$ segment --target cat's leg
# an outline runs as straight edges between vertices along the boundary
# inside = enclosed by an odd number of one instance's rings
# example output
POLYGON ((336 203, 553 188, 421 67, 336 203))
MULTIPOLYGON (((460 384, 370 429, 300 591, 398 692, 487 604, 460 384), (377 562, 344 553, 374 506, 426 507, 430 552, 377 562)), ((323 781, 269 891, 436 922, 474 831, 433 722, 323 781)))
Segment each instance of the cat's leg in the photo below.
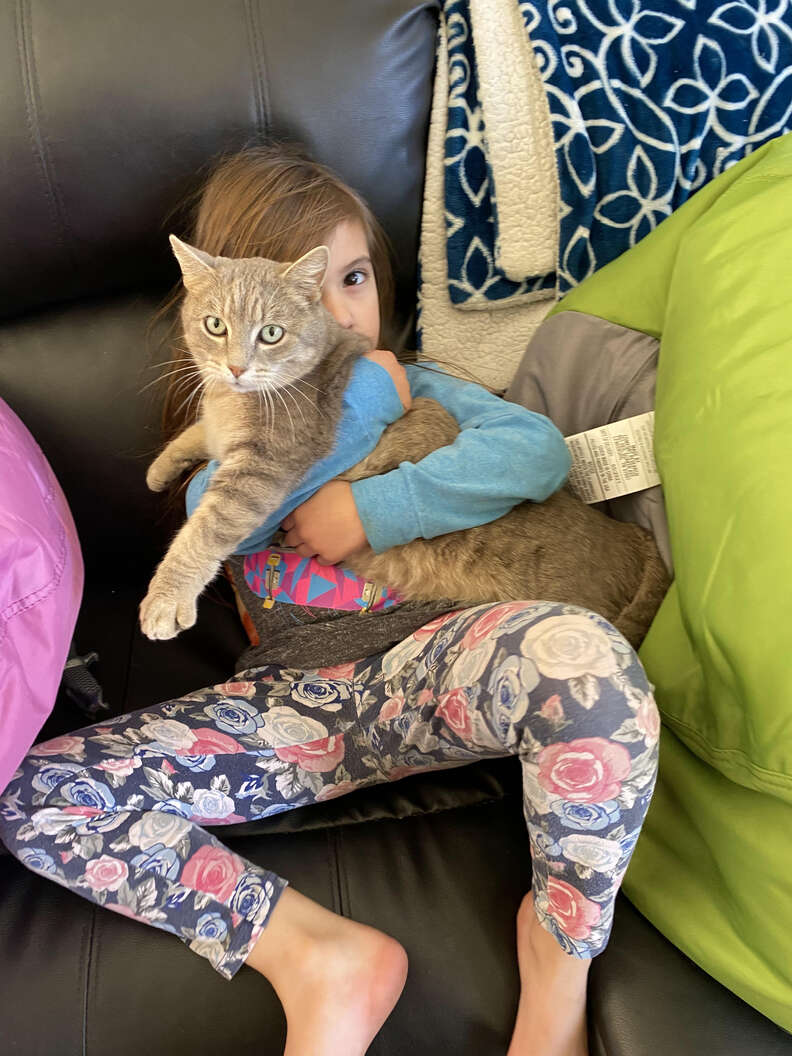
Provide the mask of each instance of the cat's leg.
POLYGON ((222 562, 287 498, 289 487, 281 480, 267 475, 266 468, 246 460, 229 459, 220 466, 204 493, 198 506, 176 535, 152 579, 146 596, 140 606, 140 622, 143 633, 152 640, 172 638, 195 623, 197 597, 219 571, 222 562))
POLYGON ((164 490, 180 473, 194 464, 208 457, 204 425, 199 421, 190 426, 168 443, 164 449, 151 464, 146 475, 146 483, 149 489, 156 492, 164 490))

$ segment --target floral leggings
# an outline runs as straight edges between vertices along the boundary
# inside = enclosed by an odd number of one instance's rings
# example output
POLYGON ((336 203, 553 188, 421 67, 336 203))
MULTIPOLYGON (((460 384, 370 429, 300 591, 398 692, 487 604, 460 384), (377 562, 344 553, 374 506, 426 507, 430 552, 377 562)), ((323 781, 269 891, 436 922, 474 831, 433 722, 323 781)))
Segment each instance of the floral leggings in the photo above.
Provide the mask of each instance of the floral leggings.
POLYGON ((231 852, 204 828, 256 819, 423 770, 457 766, 476 759, 517 754, 523 766, 525 811, 532 853, 534 902, 538 918, 571 956, 590 957, 604 949, 611 928, 614 899, 640 831, 656 777, 659 720, 649 683, 632 648, 603 618, 579 608, 548 603, 518 602, 483 606, 439 617, 384 654, 331 668, 300 671, 271 666, 243 672, 234 680, 34 746, 0 799, 0 837, 12 853, 29 868, 114 911, 174 933, 229 980, 244 962, 288 882, 231 852))

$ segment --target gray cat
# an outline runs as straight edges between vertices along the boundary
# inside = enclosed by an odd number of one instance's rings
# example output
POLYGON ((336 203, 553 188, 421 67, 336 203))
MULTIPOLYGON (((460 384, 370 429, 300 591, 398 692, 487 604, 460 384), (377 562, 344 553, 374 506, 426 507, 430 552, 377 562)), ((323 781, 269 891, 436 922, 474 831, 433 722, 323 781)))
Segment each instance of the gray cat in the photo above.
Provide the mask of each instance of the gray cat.
MULTIPOLYGON (((200 421, 172 441, 149 468, 147 485, 158 491, 190 464, 210 456, 222 461, 196 510, 177 535, 155 575, 141 609, 141 628, 151 638, 170 638, 195 622, 196 597, 235 548, 276 509, 313 462, 330 452, 341 411, 342 396, 356 358, 368 350, 366 341, 339 326, 321 306, 321 285, 329 254, 320 246, 292 265, 211 257, 170 238, 182 269, 186 291, 182 312, 185 337, 204 383, 200 421), (307 382, 309 392, 300 394, 317 409, 296 422, 280 394, 288 383, 307 382), (224 341, 226 332, 249 334, 246 347, 224 341)), ((427 540, 419 539, 377 555, 369 546, 347 559, 347 566, 363 578, 393 587, 406 601, 451 600, 469 605, 490 601, 539 599, 580 605, 601 613, 636 647, 643 638, 670 582, 652 537, 641 527, 612 520, 562 489, 542 504, 524 502, 494 522, 427 540)), ((459 430, 455 419, 434 400, 416 399, 408 412, 385 430, 374 452, 339 478, 351 481, 391 470, 404 461, 416 462, 440 446, 452 443, 459 430)))
POLYGON ((153 577, 140 608, 141 629, 151 639, 169 639, 195 623, 197 598, 230 554, 280 506, 312 464, 331 452, 342 411, 342 399, 356 359, 369 350, 369 341, 337 324, 321 304, 321 287, 329 259, 327 247, 317 247, 292 264, 280 264, 260 258, 243 259, 215 258, 170 236, 172 247, 181 267, 185 291, 181 314, 184 337, 201 378, 202 393, 199 419, 170 442, 150 466, 145 480, 150 490, 161 491, 186 468, 208 457, 221 462, 195 511, 178 532, 153 577))

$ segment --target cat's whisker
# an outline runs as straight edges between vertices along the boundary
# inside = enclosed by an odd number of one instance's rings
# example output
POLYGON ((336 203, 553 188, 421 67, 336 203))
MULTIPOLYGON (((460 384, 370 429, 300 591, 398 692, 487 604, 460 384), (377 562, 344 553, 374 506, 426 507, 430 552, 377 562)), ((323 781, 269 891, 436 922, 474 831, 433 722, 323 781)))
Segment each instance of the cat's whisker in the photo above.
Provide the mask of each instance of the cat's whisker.
MULTIPOLYGON (((178 385, 174 387, 174 397, 177 397, 182 394, 185 390, 185 385, 189 386, 191 384, 188 382, 183 382, 178 385)), ((189 389, 188 391, 194 391, 189 389)))
POLYGON ((177 358, 154 363, 147 364, 141 369, 150 370, 154 370, 171 365, 179 365, 186 364, 189 360, 189 363, 194 364, 194 358, 185 350, 181 350, 185 353, 177 358))
MULTIPOLYGON (((168 378, 188 371, 189 367, 185 366, 184 367, 171 371, 159 377, 154 379, 145 385, 138 391, 138 396, 152 386, 158 384, 168 378)), ((193 369, 189 374, 189 377, 198 375, 200 373, 193 369)))
POLYGON ((183 373, 184 377, 191 378, 203 378, 203 372, 199 370, 191 370, 193 371, 175 372, 173 373, 183 373))
POLYGON ((296 434, 294 422, 288 407, 278 388, 274 388, 270 390, 270 394, 277 396, 283 406, 289 421, 292 433, 292 442, 296 442, 296 434))
POLYGON ((296 386, 300 383, 299 380, 288 384, 288 387, 308 402, 311 407, 319 412, 319 409, 311 397, 296 386))
POLYGON ((300 415, 303 424, 307 424, 301 408, 299 404, 295 398, 290 391, 291 387, 287 384, 282 391, 291 399, 300 415))
POLYGON ((275 436, 275 421, 274 408, 271 399, 267 393, 263 393, 267 415, 267 438, 270 445, 274 442, 275 436))
POLYGON ((261 389, 257 389, 256 394, 258 398, 259 412, 259 421, 264 423, 264 427, 269 427, 270 423, 261 389))
POLYGON ((260 388, 255 391, 259 399, 259 419, 263 421, 267 431, 266 435, 269 436, 271 428, 271 423, 269 411, 269 405, 267 402, 267 394, 260 388))
POLYGON ((326 395, 326 390, 325 390, 313 385, 300 376, 294 376, 296 377, 285 378, 284 380, 287 385, 298 381, 319 393, 326 395))
POLYGON ((196 419, 200 418, 204 401, 207 396, 210 387, 214 387, 216 383, 215 379, 207 379, 202 386, 198 403, 196 410, 195 417, 196 419))
POLYGON ((197 378, 192 375, 180 379, 173 384, 174 391, 178 392, 186 386, 200 385, 204 384, 202 377, 198 376, 197 378))
POLYGON ((175 413, 177 416, 186 405, 187 409, 184 414, 188 417, 190 406, 195 396, 203 393, 204 386, 199 383, 195 385, 191 393, 184 399, 175 413))
MULTIPOLYGON (((185 399, 189 397, 192 393, 198 386, 196 382, 185 379, 185 383, 188 389, 188 395, 185 399)), ((184 386, 180 384, 179 389, 181 390, 184 386)), ((183 403, 180 407, 181 410, 183 403)))
POLYGON ((197 367, 196 363, 191 359, 189 361, 185 360, 179 360, 167 362, 156 365, 145 369, 162 369, 168 367, 173 367, 177 370, 196 369, 197 367))
POLYGON ((291 386, 297 393, 305 399, 314 412, 325 418, 327 417, 326 413, 322 411, 310 396, 297 387, 302 381, 298 379, 298 381, 294 382, 291 386))
POLYGON ((266 388, 262 389, 262 390, 268 410, 269 420, 269 440, 271 444, 274 440, 275 436, 275 423, 274 406, 269 393, 266 388))
POLYGON ((179 408, 177 413, 180 413, 187 404, 187 408, 184 412, 184 420, 190 422, 190 417, 189 406, 194 398, 195 398, 196 392, 194 391, 183 401, 179 408))

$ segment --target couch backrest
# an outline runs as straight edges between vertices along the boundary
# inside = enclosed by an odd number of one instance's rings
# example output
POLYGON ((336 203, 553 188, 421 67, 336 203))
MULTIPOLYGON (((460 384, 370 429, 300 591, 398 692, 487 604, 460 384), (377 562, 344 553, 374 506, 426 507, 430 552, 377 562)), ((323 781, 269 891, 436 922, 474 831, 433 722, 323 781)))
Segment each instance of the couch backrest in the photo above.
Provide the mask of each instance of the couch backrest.
POLYGON ((405 320, 414 305, 417 244, 436 26, 436 2, 413 0, 298 0, 249 0, 233 5, 204 0, 81 0, 80 4, 46 0, 0 4, 0 393, 38 439, 63 485, 76 520, 89 572, 112 563, 148 567, 163 545, 153 528, 159 506, 143 486, 144 467, 158 445, 159 388, 140 391, 157 373, 150 369, 145 327, 177 276, 165 234, 179 225, 179 208, 217 154, 272 135, 297 139, 363 193, 384 224, 396 250, 398 311, 405 320))

